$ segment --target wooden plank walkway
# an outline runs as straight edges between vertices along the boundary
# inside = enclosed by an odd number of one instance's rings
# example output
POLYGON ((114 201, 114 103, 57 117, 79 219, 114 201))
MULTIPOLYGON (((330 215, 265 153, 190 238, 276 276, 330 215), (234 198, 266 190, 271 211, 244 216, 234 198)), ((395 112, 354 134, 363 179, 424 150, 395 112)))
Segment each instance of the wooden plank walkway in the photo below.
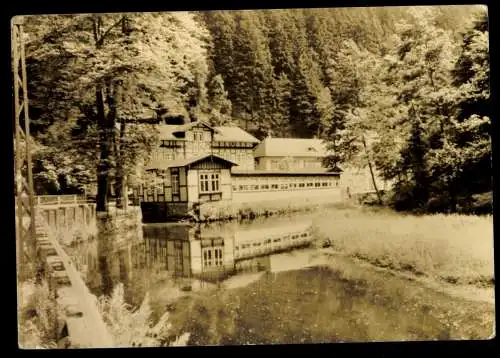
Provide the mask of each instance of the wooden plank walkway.
POLYGON ((88 289, 79 273, 70 258, 55 238, 50 237, 46 232, 44 220, 41 215, 37 215, 36 220, 37 242, 38 249, 42 254, 50 270, 52 280, 58 285, 57 289, 58 302, 64 310, 66 316, 65 321, 71 347, 92 348, 113 348, 113 339, 104 322, 97 305, 97 299, 88 289))

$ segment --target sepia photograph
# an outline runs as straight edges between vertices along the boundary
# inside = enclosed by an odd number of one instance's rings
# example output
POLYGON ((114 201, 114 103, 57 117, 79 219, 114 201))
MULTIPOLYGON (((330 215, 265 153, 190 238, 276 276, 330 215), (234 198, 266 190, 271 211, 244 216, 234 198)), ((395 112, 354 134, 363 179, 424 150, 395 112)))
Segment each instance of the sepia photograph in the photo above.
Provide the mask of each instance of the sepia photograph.
POLYGON ((12 121, 17 289, 17 346, 21 349, 63 349, 270 345, 370 342, 481 341, 495 338, 492 138, 488 9, 485 5, 407 6, 208 10, 184 11, 20 14, 11 18, 12 121))

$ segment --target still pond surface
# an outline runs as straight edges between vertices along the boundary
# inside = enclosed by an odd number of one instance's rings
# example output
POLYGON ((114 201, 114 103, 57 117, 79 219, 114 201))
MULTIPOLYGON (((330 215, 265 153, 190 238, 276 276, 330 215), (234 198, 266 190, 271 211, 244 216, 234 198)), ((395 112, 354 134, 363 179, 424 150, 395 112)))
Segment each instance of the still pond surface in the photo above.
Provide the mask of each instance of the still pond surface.
POLYGON ((314 238, 310 230, 314 213, 259 219, 250 222, 197 225, 171 224, 146 224, 140 234, 133 232, 126 235, 104 235, 78 244, 70 249, 91 291, 96 295, 110 294, 114 286, 120 282, 124 284, 126 301, 135 306, 139 306, 146 294, 150 295, 152 309, 157 318, 168 310, 173 334, 190 333, 189 345, 267 344, 460 339, 487 339, 492 333, 493 306, 484 303, 462 300, 425 287, 416 282, 360 266, 346 258, 328 256, 311 244, 314 238))

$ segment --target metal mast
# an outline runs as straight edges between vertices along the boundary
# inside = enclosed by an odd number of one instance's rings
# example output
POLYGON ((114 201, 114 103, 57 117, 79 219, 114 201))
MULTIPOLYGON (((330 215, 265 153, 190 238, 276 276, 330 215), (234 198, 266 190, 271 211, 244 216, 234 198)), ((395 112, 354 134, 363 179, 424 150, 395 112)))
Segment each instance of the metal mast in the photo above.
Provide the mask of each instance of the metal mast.
POLYGON ((16 198, 16 232, 18 273, 25 265, 26 245, 29 253, 33 255, 35 235, 35 216, 34 195, 30 141, 30 123, 28 111, 28 95, 25 56, 25 51, 23 39, 23 16, 17 16, 12 19, 12 58, 14 90, 14 130, 15 134, 14 143, 16 198))

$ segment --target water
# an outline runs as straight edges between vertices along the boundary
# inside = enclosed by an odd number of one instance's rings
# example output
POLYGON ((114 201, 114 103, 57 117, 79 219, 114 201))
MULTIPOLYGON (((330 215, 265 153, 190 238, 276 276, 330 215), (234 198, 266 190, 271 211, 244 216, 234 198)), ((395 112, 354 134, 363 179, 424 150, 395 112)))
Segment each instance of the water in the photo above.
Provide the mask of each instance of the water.
POLYGON ((426 288, 420 284, 358 266, 350 260, 325 256, 311 244, 314 238, 310 231, 314 213, 277 218, 260 219, 249 222, 200 225, 166 224, 148 224, 143 226, 142 237, 120 235, 119 237, 107 235, 74 246, 71 250, 81 269, 89 287, 96 295, 109 294, 114 286, 120 282, 125 286, 126 301, 137 307, 148 292, 156 319, 169 310, 173 334, 190 333, 189 345, 304 343, 314 343, 348 341, 383 341, 487 338, 491 333, 492 306, 457 299, 426 288))

